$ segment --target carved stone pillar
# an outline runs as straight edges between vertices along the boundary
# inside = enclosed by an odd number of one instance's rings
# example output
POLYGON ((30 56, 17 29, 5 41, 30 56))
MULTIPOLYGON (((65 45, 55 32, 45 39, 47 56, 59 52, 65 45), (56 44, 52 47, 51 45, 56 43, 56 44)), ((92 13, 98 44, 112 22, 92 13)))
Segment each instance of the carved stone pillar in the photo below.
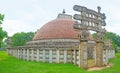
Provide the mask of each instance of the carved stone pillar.
POLYGON ((79 47, 80 45, 79 51, 80 49, 80 67, 83 68, 87 68, 88 66, 87 53, 87 48, 88 50, 87 46, 88 40, 88 35, 87 31, 84 30, 83 29, 79 35, 80 44, 79 47))
POLYGON ((101 67, 99 66, 103 66, 103 42, 101 41, 96 41, 96 66, 101 67))
POLYGON ((88 63, 87 62, 87 40, 81 40, 80 43, 80 67, 83 68, 87 68, 88 64, 87 66, 88 63))

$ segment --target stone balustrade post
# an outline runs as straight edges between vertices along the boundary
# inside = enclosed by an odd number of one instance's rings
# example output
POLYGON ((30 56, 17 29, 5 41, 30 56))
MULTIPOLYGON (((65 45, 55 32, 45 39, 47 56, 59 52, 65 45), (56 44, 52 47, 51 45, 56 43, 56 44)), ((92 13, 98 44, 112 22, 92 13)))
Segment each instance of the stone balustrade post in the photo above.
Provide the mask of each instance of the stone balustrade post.
POLYGON ((64 50, 64 63, 67 63, 67 50, 64 50))
POLYGON ((50 49, 49 52, 49 63, 52 63, 52 49, 50 49))
POLYGON ((46 52, 44 48, 42 52, 43 53, 42 56, 42 61, 45 62, 46 56, 46 52))
POLYGON ((60 60, 60 52, 58 48, 56 51, 56 62, 59 63, 60 62, 59 58, 60 60))
POLYGON ((36 57, 36 61, 39 62, 40 57, 40 53, 38 48, 37 50, 36 57))

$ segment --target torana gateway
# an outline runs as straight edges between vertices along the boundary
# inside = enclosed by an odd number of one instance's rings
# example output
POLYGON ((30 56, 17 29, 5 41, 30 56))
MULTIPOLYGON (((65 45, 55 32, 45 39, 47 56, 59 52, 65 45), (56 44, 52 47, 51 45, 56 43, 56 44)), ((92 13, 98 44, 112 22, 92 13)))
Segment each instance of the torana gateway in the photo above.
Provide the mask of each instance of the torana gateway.
POLYGON ((101 7, 98 7, 98 12, 95 11, 82 6, 75 5, 73 8, 74 10, 79 12, 79 14, 75 14, 72 18, 72 16, 64 13, 66 12, 64 10, 63 13, 58 14, 57 18, 49 22, 41 27, 37 32, 34 37, 32 41, 26 43, 26 46, 13 47, 9 47, 7 50, 9 55, 15 56, 17 58, 29 61, 45 62, 54 63, 72 63, 78 66, 84 68, 95 67, 100 67, 108 65, 108 61, 109 59, 114 57, 115 56, 115 52, 113 48, 111 46, 111 41, 105 41, 104 42, 103 37, 106 31, 104 27, 103 29, 103 26, 106 26, 105 20, 106 18, 105 14, 100 12, 101 7), (97 32, 96 33, 96 38, 93 38, 89 31, 89 30, 97 32))

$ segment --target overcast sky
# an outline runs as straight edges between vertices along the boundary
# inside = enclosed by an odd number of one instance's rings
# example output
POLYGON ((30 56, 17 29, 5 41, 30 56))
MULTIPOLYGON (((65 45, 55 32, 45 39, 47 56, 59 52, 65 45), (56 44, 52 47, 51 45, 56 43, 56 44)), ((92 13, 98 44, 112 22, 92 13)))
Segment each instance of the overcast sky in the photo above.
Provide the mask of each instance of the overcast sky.
POLYGON ((120 35, 120 0, 0 0, 0 13, 5 14, 5 18, 3 23, 2 26, 5 31, 7 31, 9 36, 12 36, 14 33, 19 32, 25 32, 36 31, 43 25, 49 21, 53 20, 54 19, 57 17, 58 13, 61 13, 63 9, 65 9, 67 14, 75 15, 73 14, 78 13, 73 10, 73 6, 76 5, 86 6, 87 8, 92 9, 97 11, 97 6, 101 6, 102 9, 101 12, 105 13, 107 17, 106 21, 107 25, 106 28, 109 32, 110 31, 114 32, 120 35))

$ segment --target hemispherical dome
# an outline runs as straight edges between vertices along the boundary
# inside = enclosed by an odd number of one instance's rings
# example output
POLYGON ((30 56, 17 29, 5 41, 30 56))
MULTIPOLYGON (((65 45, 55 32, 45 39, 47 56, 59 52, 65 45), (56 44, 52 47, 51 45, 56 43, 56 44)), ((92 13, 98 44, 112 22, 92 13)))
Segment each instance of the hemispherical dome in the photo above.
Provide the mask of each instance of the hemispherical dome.
POLYGON ((75 22, 73 19, 63 18, 59 18, 61 19, 56 19, 49 22, 39 29, 37 33, 35 35, 33 39, 34 40, 51 39, 76 39, 78 35, 76 31, 74 30, 73 25, 75 22))

